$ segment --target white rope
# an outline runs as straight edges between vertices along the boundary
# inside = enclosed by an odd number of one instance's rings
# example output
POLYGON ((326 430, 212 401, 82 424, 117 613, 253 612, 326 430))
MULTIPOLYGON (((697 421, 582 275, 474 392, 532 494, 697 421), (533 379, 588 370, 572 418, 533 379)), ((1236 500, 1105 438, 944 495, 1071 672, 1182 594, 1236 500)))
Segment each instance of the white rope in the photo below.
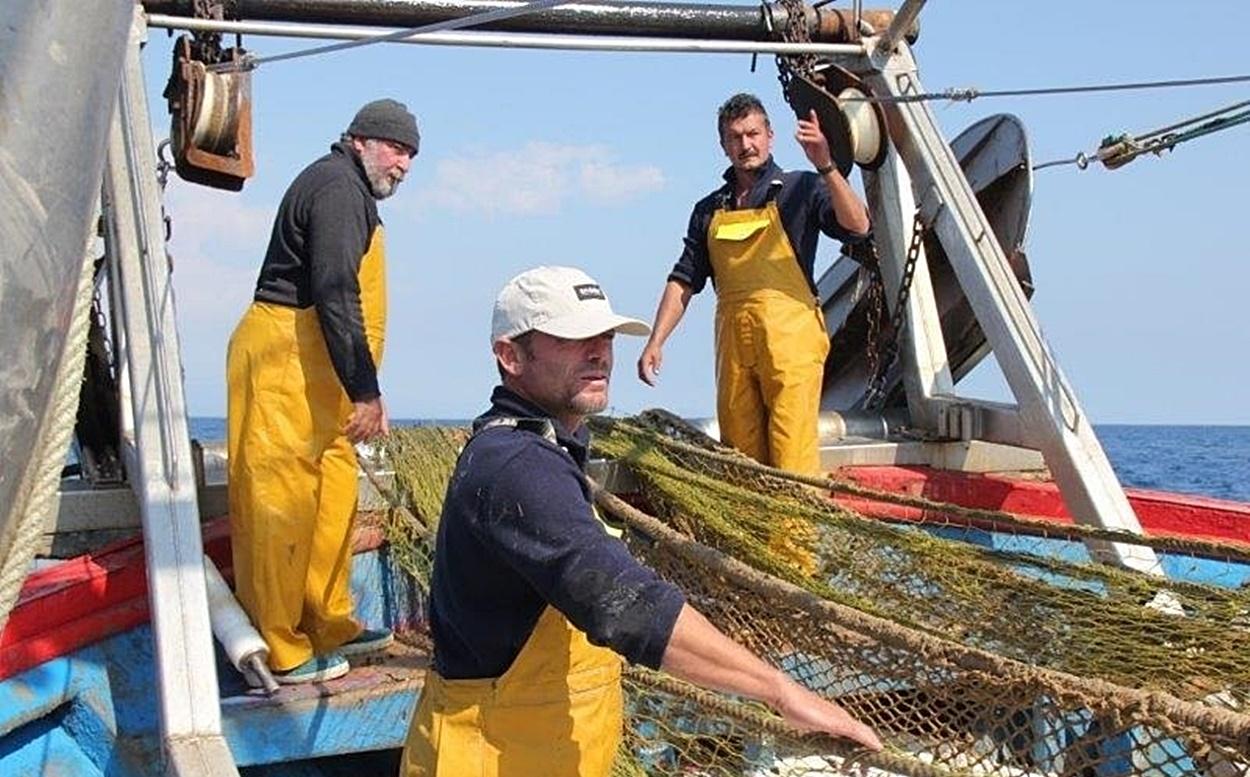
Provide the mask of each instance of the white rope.
POLYGON ((82 265, 72 318, 67 333, 58 374, 39 439, 34 451, 33 469, 28 469, 28 482, 33 472, 33 479, 24 500, 20 491, 16 501, 24 506, 13 513, 15 536, 6 558, 0 560, 0 632, 4 627, 10 611, 28 574, 30 565, 57 507, 60 478, 76 418, 83 373, 94 283, 94 262, 88 259, 89 236, 82 253, 82 265))

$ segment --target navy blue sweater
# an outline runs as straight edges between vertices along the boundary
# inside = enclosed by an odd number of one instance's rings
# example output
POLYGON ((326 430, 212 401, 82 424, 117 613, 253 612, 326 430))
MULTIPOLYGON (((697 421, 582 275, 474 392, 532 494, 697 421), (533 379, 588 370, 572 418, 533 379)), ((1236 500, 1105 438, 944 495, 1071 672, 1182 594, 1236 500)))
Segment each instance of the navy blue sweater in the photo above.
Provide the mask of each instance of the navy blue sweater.
MULTIPOLYGON (((775 199, 782 224, 801 270, 815 295, 814 264, 820 232, 846 243, 859 243, 868 237, 850 232, 837 221, 827 185, 817 173, 800 171, 783 171, 771 158, 748 194, 744 208, 763 208, 770 199, 775 199)), ((733 210, 734 172, 732 166, 724 172, 725 183, 694 205, 683 244, 683 252, 667 278, 687 284, 695 294, 702 291, 710 277, 715 282, 708 252, 708 228, 716 210, 733 210)))
MULTIPOLYGON (((438 532, 431 586, 431 624, 436 672, 448 679, 499 677, 511 666, 548 603, 560 611, 596 645, 608 647, 635 663, 654 668, 659 666, 684 599, 680 591, 638 562, 621 541, 609 535, 592 512, 591 495, 583 477, 588 454, 589 432, 583 425, 570 436, 553 421, 558 437, 553 443, 531 429, 496 425, 478 433, 463 450, 449 484, 438 532)), ((545 413, 513 392, 498 386, 492 395, 492 407, 475 424, 494 417, 547 418, 545 413)))

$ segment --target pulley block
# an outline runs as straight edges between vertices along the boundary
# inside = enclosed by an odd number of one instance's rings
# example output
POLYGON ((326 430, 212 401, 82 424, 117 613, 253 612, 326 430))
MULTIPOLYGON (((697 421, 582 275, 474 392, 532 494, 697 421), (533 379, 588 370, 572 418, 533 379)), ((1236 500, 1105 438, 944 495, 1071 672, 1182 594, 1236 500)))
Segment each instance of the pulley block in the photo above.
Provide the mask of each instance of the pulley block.
POLYGON ((184 34, 175 43, 171 76, 164 93, 168 102, 171 118, 170 142, 177 173, 185 180, 215 188, 238 191, 255 170, 252 147, 251 72, 243 65, 245 52, 240 48, 209 51, 184 34))
POLYGON ((811 78, 796 73, 790 81, 787 97, 797 116, 806 119, 814 109, 837 168, 844 177, 849 174, 855 163, 868 170, 876 170, 884 161, 888 147, 888 136, 884 113, 879 104, 871 100, 871 92, 859 79, 844 69, 831 65, 819 71, 811 78))

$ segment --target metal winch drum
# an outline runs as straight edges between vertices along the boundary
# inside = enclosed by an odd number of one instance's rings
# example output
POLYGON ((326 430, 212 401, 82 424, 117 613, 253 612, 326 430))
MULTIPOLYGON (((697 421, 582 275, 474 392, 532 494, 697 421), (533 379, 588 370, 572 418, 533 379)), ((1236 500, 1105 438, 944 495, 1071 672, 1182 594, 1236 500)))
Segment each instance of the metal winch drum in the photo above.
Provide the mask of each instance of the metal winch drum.
POLYGON ((799 74, 793 77, 787 89, 787 97, 798 118, 807 118, 811 111, 815 111, 823 133, 828 141, 835 166, 843 176, 849 175, 855 163, 868 170, 874 170, 884 162, 889 147, 884 114, 879 105, 873 101, 867 89, 853 74, 831 65, 818 75, 823 83, 799 74))
POLYGON ((197 71, 195 79, 200 88, 192 113, 190 142, 197 148, 221 156, 227 156, 233 153, 238 142, 241 120, 246 107, 243 101, 245 90, 242 81, 247 74, 235 72, 219 73, 208 71, 202 63, 194 62, 190 65, 197 71))
POLYGON ((871 170, 878 168, 883 163, 887 148, 885 127, 882 114, 878 105, 870 101, 867 93, 859 88, 854 86, 845 88, 838 93, 837 98, 838 107, 846 119, 846 125, 849 135, 849 144, 854 162, 864 168, 871 170))
POLYGON ((238 191, 255 170, 252 148, 251 73, 243 64, 244 53, 241 48, 225 49, 182 35, 175 44, 171 76, 164 93, 168 103, 171 119, 170 139, 177 173, 185 180, 216 188, 238 191))

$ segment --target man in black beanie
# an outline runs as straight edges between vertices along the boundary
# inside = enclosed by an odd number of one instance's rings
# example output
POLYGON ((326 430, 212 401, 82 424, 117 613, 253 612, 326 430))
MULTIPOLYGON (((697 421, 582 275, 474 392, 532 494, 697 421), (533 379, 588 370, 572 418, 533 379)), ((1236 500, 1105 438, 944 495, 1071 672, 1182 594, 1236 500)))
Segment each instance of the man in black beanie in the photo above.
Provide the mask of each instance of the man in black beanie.
POLYGON ((364 104, 330 152, 305 168, 288 188, 278 210, 252 303, 231 337, 227 359, 228 399, 229 499, 235 582, 238 599, 270 648, 270 665, 280 683, 321 681, 344 675, 349 668, 344 656, 382 649, 393 640, 388 629, 366 628, 354 618, 350 592, 351 534, 356 509, 358 468, 354 444, 388 434, 388 418, 376 377, 383 350, 386 310, 383 230, 375 202, 394 194, 421 142, 416 121, 405 105, 389 98, 364 104))

